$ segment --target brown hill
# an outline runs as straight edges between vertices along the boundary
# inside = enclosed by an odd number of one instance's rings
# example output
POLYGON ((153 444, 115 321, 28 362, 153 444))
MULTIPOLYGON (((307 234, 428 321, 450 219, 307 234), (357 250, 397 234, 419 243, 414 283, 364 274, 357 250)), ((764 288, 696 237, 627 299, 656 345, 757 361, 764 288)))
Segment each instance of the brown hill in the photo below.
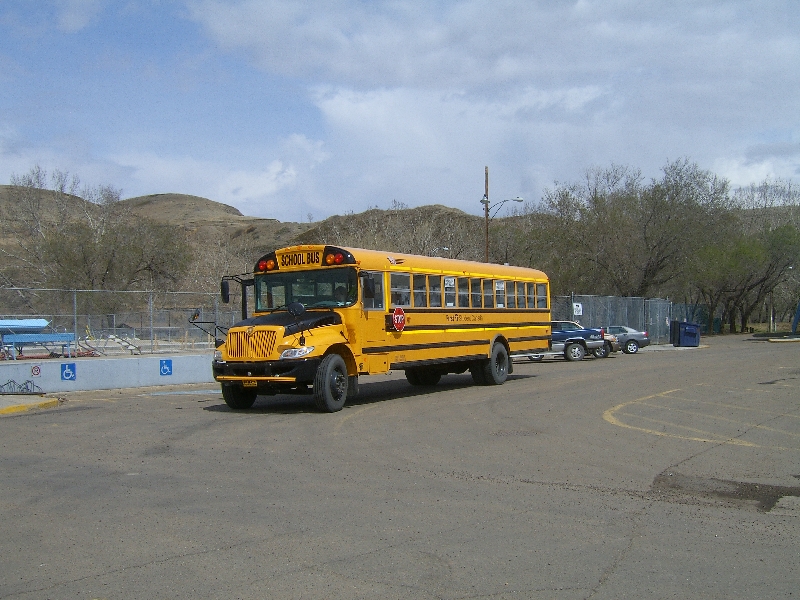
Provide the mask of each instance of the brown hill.
MULTIPOLYGON (((237 244, 253 249, 254 255, 260 252, 290 245, 294 239, 309 228, 308 224, 288 222, 284 223, 274 219, 261 218, 244 216, 234 207, 197 196, 166 193, 129 198, 119 202, 134 216, 140 216, 187 231, 191 241, 202 245, 211 242, 236 240, 237 244)), ((56 222, 60 217, 55 193, 49 190, 35 190, 35 197, 26 202, 38 218, 50 222, 56 222)), ((0 215, 5 220, 11 213, 12 203, 18 201, 20 190, 14 186, 0 185, 0 215)), ((83 211, 92 208, 82 198, 68 195, 68 201, 76 203, 76 209, 83 211)), ((13 244, 5 227, 0 227, 0 247, 13 244)))
POLYGON ((135 215, 146 217, 155 221, 185 229, 192 240, 201 243, 223 240, 237 240, 256 250, 256 253, 290 245, 295 238, 309 228, 308 224, 289 222, 281 222, 276 219, 261 218, 244 216, 234 207, 204 198, 190 195, 166 193, 129 198, 121 201, 135 215))
MULTIPOLYGON (((280 221, 276 219, 244 216, 234 207, 205 198, 186 194, 164 193, 128 198, 119 202, 133 217, 143 217, 185 232, 201 262, 213 261, 213 255, 224 249, 237 257, 237 266, 227 264, 226 269, 247 268, 255 258, 268 251, 298 243, 327 243, 414 253, 477 259, 482 250, 482 219, 453 208, 437 205, 410 208, 398 205, 386 210, 374 208, 358 214, 337 215, 313 224, 280 221)), ((59 199, 56 193, 49 190, 21 190, 12 186, 0 185, 0 214, 5 222, 0 229, 0 247, 10 247, 16 244, 7 226, 9 214, 19 215, 19 211, 9 211, 12 202, 19 202, 22 193, 28 193, 27 207, 34 209, 40 219, 56 223, 66 204, 70 212, 92 211, 95 206, 76 196, 63 196, 59 199)))

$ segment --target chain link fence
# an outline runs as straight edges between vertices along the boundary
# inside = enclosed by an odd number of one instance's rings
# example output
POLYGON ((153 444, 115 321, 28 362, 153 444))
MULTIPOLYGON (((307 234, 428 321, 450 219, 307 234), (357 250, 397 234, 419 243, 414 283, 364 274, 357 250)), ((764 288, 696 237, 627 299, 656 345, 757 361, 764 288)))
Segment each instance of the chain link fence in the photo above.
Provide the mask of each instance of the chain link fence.
MULTIPOLYGON (((0 288, 0 319, 45 318, 49 323, 47 331, 53 333, 74 333, 79 350, 101 354, 153 352, 214 348, 215 326, 225 330, 242 318, 238 286, 231 286, 231 303, 220 305, 219 294, 182 292, 66 290, 19 288, 0 288)), ((699 322, 707 329, 707 317, 700 307, 673 303, 668 300, 608 296, 574 295, 552 297, 552 319, 557 320, 575 320, 588 327, 607 327, 611 325, 624 325, 648 332, 653 343, 669 343, 670 320, 699 322)))
POLYGON ((218 294, 178 292, 71 290, 18 288, 0 288, 0 320, 44 319, 49 322, 43 333, 71 333, 75 336, 78 352, 101 354, 165 352, 214 348, 215 325, 225 329, 242 318, 237 304, 220 305, 218 294))
POLYGON ((685 314, 675 314, 673 303, 665 299, 649 299, 638 297, 597 296, 589 295, 573 295, 571 296, 556 296, 551 298, 553 320, 575 320, 587 327, 606 327, 616 325, 621 325, 648 332, 651 342, 655 344, 668 343, 670 339, 670 320, 685 320, 685 314))

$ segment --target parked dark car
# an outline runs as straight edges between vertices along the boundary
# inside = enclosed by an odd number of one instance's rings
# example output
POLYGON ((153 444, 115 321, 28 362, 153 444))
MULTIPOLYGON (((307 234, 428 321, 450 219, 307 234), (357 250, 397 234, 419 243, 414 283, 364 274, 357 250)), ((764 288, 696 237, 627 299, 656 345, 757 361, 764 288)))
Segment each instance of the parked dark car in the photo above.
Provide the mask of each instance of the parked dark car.
POLYGON ((618 339, 623 352, 630 354, 634 354, 638 351, 640 347, 644 347, 650 345, 650 340, 646 331, 638 331, 630 327, 624 326, 608 326, 608 333, 615 335, 618 339))
POLYGON ((567 360, 579 361, 587 354, 599 348, 603 348, 605 343, 602 330, 585 328, 578 323, 571 321, 551 321, 551 352, 562 353, 567 360))

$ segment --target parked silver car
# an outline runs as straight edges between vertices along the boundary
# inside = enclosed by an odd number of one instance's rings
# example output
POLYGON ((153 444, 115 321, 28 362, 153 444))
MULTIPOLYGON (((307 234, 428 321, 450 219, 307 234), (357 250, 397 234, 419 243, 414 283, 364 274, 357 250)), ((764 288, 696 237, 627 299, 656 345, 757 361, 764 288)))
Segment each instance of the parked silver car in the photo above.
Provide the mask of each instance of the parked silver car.
POLYGON ((607 332, 616 336, 624 353, 633 354, 638 352, 639 348, 647 346, 651 343, 647 331, 641 331, 625 326, 608 326, 607 332))

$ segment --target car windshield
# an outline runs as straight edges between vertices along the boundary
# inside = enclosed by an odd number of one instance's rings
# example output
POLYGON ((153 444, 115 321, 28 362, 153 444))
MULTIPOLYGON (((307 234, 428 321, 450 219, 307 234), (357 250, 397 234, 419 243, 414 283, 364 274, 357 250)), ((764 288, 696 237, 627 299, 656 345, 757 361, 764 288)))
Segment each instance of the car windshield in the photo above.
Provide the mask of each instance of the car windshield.
POLYGON ((347 267, 299 271, 283 272, 277 271, 255 276, 255 308, 257 312, 268 311, 284 307, 294 302, 301 302, 306 308, 350 306, 357 301, 358 278, 355 268, 347 267))

